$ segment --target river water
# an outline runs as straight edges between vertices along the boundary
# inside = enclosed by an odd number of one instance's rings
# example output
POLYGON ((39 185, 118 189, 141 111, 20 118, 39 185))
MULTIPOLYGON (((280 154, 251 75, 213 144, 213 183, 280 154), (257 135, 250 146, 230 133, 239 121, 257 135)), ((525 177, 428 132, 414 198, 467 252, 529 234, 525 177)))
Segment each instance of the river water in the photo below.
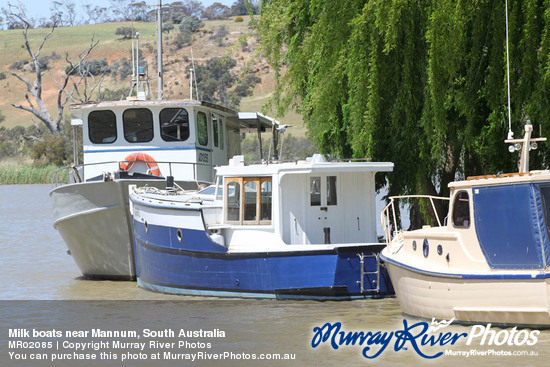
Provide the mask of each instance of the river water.
MULTIPOLYGON (((550 330, 535 332, 536 343, 532 345, 489 345, 488 339, 481 346, 481 337, 473 338, 471 344, 467 345, 468 336, 459 337, 455 344, 421 345, 420 338, 416 341, 420 348, 416 351, 411 340, 402 345, 396 344, 396 332, 418 323, 431 322, 403 315, 395 298, 339 302, 248 300, 173 296, 155 293, 138 288, 135 282, 90 281, 82 279, 60 236, 52 224, 52 209, 48 194, 51 185, 0 186, 0 366, 123 366, 226 366, 288 366, 314 365, 319 366, 361 366, 378 364, 402 366, 428 365, 513 366, 547 366, 550 355, 550 330), (385 334, 390 341, 378 357, 369 359, 362 355, 372 356, 382 349, 381 338, 370 338, 361 345, 339 345, 331 346, 330 341, 320 342, 313 332, 327 323, 334 325, 339 322, 343 332, 358 331, 385 334), (441 356, 428 360, 420 355, 434 356, 442 352, 441 356), (159 333, 147 334, 148 329, 159 333), (141 351, 140 342, 146 343, 141 351), (53 357, 63 359, 52 362, 53 357), (101 332, 92 336, 93 330, 101 332), (191 358, 186 360, 169 358, 191 358)), ((434 333, 471 334, 477 326, 453 325, 434 333)), ((533 331, 492 328, 499 336, 527 334, 533 331)), ((423 324, 410 330, 415 335, 423 324)))

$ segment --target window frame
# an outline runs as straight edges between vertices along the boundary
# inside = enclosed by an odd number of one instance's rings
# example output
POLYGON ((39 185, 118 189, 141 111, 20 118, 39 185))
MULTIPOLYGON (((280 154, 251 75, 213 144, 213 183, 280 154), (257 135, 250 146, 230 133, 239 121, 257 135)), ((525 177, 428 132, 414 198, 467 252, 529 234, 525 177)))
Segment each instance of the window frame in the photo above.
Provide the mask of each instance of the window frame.
POLYGON ((209 137, 208 120, 208 116, 205 112, 201 111, 197 111, 196 118, 196 143, 203 147, 208 147, 209 141, 209 137), (206 141, 205 143, 201 142, 200 126, 201 122, 199 118, 199 116, 204 116, 204 120, 206 132, 206 141))
MULTIPOLYGON (((273 211, 272 198, 271 201, 271 205, 270 220, 262 220, 261 201, 261 187, 264 182, 273 182, 271 175, 265 177, 225 177, 224 182, 224 219, 226 223, 237 225, 271 225, 273 216, 273 211), (256 183, 255 208, 255 214, 256 212, 255 220, 245 220, 244 216, 245 208, 245 185, 252 182, 256 183), (229 220, 228 216, 229 212, 229 201, 228 188, 231 183, 238 183, 240 192, 239 197, 239 220, 229 220)), ((273 196, 273 186, 271 183, 271 199, 273 196)))
POLYGON ((461 229, 467 229, 471 227, 472 220, 470 219, 472 218, 471 214, 472 212, 470 206, 470 193, 466 190, 458 190, 454 196, 451 217, 451 223, 454 228, 461 229), (468 224, 467 226, 463 225, 459 225, 455 224, 455 219, 457 212, 457 205, 461 199, 462 200, 464 199, 459 197, 462 194, 466 194, 467 198, 468 217, 468 224))
MULTIPOLYGON (((190 137, 191 133, 190 122, 190 117, 189 112, 186 108, 180 107, 166 107, 168 108, 164 108, 158 113, 158 117, 159 119, 158 124, 160 131, 161 139, 166 142, 183 142, 187 141, 190 137), (184 110, 187 116, 187 125, 186 138, 184 139, 179 139, 178 141, 177 137, 170 139, 167 140, 166 137, 172 135, 164 134, 163 132, 163 128, 162 123, 163 125, 162 112, 169 110, 184 110)), ((185 124, 181 124, 182 127, 185 124)))
MULTIPOLYGON (((150 109, 141 107, 142 108, 129 108, 123 111, 122 118, 122 123, 124 139, 128 142, 132 144, 135 144, 151 142, 154 138, 154 117, 152 112, 150 109), (128 139, 126 124, 126 119, 125 115, 130 111, 135 111, 133 110, 137 111, 140 110, 149 112, 150 117, 150 121, 151 125, 150 126, 151 134, 149 139, 147 140, 140 140, 132 141, 128 139)), ((136 137, 137 139, 137 134, 136 137)))
POLYGON ((90 112, 87 117, 88 127, 88 137, 89 141, 93 144, 112 144, 116 142, 118 138, 118 134, 117 117, 115 113, 111 110, 96 110, 90 112), (90 123, 90 116, 96 113, 107 113, 111 114, 114 118, 114 133, 115 131, 114 139, 113 141, 105 142, 104 141, 98 142, 93 140, 91 132, 93 123, 90 123))
POLYGON ((309 184, 310 192, 309 194, 310 198, 310 207, 321 207, 322 205, 322 180, 321 176, 310 176, 309 184), (313 192, 313 187, 314 181, 318 181, 318 190, 317 192, 313 192), (317 200, 314 204, 313 198, 315 197, 312 195, 318 195, 318 203, 317 200))

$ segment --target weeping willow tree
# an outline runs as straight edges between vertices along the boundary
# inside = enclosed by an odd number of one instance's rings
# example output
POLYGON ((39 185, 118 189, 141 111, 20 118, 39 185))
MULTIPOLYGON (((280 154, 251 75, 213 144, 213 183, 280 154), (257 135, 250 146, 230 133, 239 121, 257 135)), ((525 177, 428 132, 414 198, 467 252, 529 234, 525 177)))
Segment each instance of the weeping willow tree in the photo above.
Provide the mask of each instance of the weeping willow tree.
MULTIPOLYGON (((258 25, 264 52, 278 76, 274 100, 281 114, 291 107, 301 111, 310 136, 324 153, 342 157, 369 157, 374 160, 395 162, 395 168, 388 178, 390 195, 411 193, 448 194, 447 184, 455 179, 477 174, 516 171, 517 156, 510 154, 503 140, 507 137, 508 121, 506 69, 505 0, 458 1, 454 0, 384 0, 264 0, 258 25)), ((550 135, 550 0, 510 0, 508 4, 513 132, 519 137, 526 119, 530 119, 543 134, 550 135)), ((533 166, 548 165, 547 147, 531 157, 533 166)), ((387 181, 382 176, 379 186, 387 181)))

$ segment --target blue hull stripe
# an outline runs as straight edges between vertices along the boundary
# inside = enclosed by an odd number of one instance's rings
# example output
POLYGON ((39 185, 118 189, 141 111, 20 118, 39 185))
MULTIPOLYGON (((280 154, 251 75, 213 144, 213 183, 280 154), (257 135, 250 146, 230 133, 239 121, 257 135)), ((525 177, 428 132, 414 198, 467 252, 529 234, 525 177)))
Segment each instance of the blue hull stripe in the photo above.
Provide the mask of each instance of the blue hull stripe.
POLYGON ((212 152, 212 149, 205 148, 199 147, 167 147, 143 148, 139 148, 133 147, 135 148, 119 148, 107 149, 103 150, 95 149, 84 150, 84 153, 95 153, 118 152, 124 152, 145 151, 158 151, 181 150, 197 150, 209 152, 212 152))
POLYGON ((388 258, 382 254, 380 254, 381 259, 385 262, 389 263, 401 268, 420 274, 428 276, 447 278, 462 279, 489 279, 502 280, 537 279, 545 279, 550 278, 550 273, 547 272, 538 274, 515 274, 511 273, 505 274, 459 274, 447 273, 433 272, 424 270, 407 265, 393 260, 388 258))

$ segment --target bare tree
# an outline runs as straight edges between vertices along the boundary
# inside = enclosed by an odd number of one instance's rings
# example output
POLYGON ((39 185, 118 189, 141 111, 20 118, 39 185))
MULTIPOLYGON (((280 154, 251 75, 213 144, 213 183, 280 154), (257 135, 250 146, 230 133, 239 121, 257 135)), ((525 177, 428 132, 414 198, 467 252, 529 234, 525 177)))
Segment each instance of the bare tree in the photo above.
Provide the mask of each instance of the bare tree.
POLYGON ((104 7, 96 6, 92 8, 92 6, 88 4, 84 5, 83 6, 88 17, 88 19, 84 21, 87 24, 93 24, 106 22, 108 19, 108 9, 104 7))
POLYGON ((79 55, 79 62, 72 62, 67 55, 66 59, 69 64, 68 70, 60 81, 56 81, 58 87, 57 102, 57 115, 50 114, 42 97, 42 79, 44 72, 41 68, 39 59, 42 50, 47 40, 51 38, 56 26, 55 22, 49 31, 43 38, 37 50, 33 51, 29 42, 28 35, 28 30, 31 26, 27 19, 25 14, 21 7, 15 7, 10 4, 10 10, 17 9, 17 13, 12 11, 11 14, 18 19, 24 25, 23 34, 25 42, 24 45, 31 59, 31 64, 33 65, 36 79, 32 82, 21 74, 13 71, 10 73, 26 85, 28 93, 25 96, 27 105, 17 104, 12 104, 13 107, 32 113, 38 120, 42 121, 51 132, 56 133, 60 132, 64 108, 68 101, 72 99, 72 96, 84 79, 81 75, 79 80, 73 81, 71 77, 72 72, 83 63, 92 50, 98 44, 92 39, 90 45, 87 49, 79 55), (73 90, 67 93, 66 89, 70 81, 73 86, 73 90))

